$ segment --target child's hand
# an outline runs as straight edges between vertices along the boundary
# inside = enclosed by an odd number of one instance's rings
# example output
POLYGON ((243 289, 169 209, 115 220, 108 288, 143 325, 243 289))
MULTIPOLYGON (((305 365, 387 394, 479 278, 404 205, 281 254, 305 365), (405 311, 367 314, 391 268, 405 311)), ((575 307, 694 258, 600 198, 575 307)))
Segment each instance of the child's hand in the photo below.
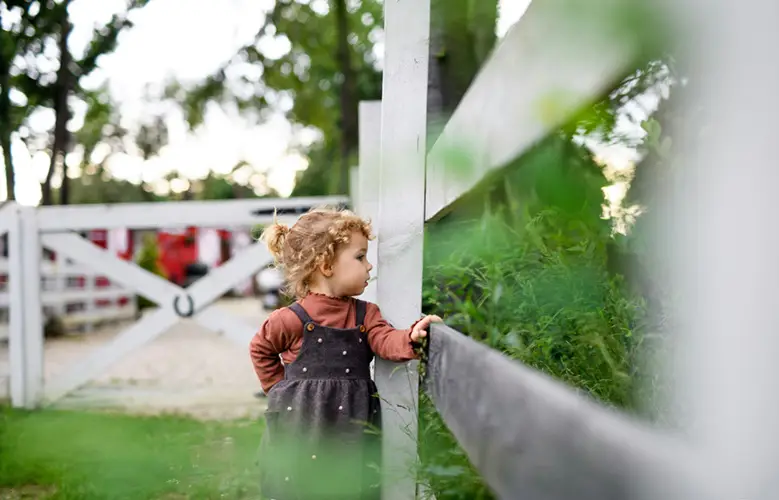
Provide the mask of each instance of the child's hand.
POLYGON ((414 326, 410 334, 411 342, 419 342, 423 338, 427 336, 427 330, 431 322, 442 322, 441 318, 435 315, 429 315, 424 317, 418 322, 414 326))

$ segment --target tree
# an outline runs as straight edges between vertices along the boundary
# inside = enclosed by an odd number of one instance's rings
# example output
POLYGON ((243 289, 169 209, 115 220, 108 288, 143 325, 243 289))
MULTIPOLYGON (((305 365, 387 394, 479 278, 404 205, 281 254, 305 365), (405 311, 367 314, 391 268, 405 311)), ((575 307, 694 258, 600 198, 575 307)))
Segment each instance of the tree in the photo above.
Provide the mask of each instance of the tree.
POLYGON ((11 20, 9 29, 0 29, 0 146, 3 150, 3 156, 5 167, 5 181, 8 200, 15 200, 15 183, 13 157, 11 148, 13 133, 17 131, 34 107, 44 100, 46 92, 37 83, 34 76, 21 71, 17 66, 17 58, 27 63, 30 59, 25 56, 43 52, 43 40, 53 35, 55 26, 53 19, 56 5, 52 2, 29 2, 21 0, 1 0, 0 5, 0 17, 11 20), (12 89, 19 91, 23 97, 21 102, 15 105, 11 99, 12 89))
MULTIPOLYGON (((160 201, 168 199, 164 196, 158 196, 153 193, 140 190, 138 186, 128 181, 114 178, 104 166, 101 164, 96 166, 90 165, 96 169, 94 171, 86 170, 78 177, 71 180, 71 204, 94 204, 140 202, 160 201)), ((59 195, 59 190, 54 189, 54 194, 59 195)))
MULTIPOLYGON (((6 167, 6 184, 9 194, 13 192, 13 160, 10 146, 13 134, 20 131, 32 112, 42 107, 51 108, 55 113, 55 123, 50 141, 43 139, 49 145, 50 167, 42 186, 43 204, 53 203, 51 185, 55 170, 59 167, 63 180, 61 202, 68 203, 68 177, 65 171, 64 157, 71 145, 71 139, 67 126, 71 116, 69 102, 72 98, 85 99, 88 93, 81 85, 81 79, 95 71, 99 57, 115 51, 119 33, 132 25, 128 17, 129 13, 146 5, 149 0, 129 0, 124 11, 114 15, 108 23, 95 29, 84 53, 77 57, 72 54, 68 44, 71 25, 68 8, 74 0, 53 0, 26 2, 15 0, 2 0, 0 7, 5 15, 14 15, 17 20, 11 23, 11 28, 2 32, 2 45, 0 65, 0 144, 3 148, 6 167), (40 58, 49 59, 46 63, 56 62, 56 72, 46 71, 38 62, 40 58), (58 46, 56 57, 46 55, 45 47, 58 46), (19 104, 10 101, 12 90, 17 92, 19 104)), ((42 139, 23 136, 31 149, 39 149, 34 142, 42 139)))
MULTIPOLYGON (((163 147, 167 145, 169 138, 167 126, 162 115, 157 115, 152 118, 150 122, 142 123, 135 137, 135 146, 140 152, 144 162, 157 155, 163 147)), ((141 178, 137 188, 145 201, 152 201, 151 189, 146 186, 142 178, 141 178)))
POLYGON ((107 146, 107 152, 104 156, 103 161, 111 154, 125 152, 125 139, 128 133, 120 124, 119 116, 115 104, 111 99, 107 86, 104 85, 94 90, 84 90, 83 97, 87 107, 84 119, 84 125, 74 133, 74 140, 82 149, 80 170, 83 174, 91 164, 91 158, 99 145, 107 146))
POLYGON ((69 195, 67 168, 64 156, 70 137, 67 124, 71 116, 68 100, 74 81, 72 59, 68 43, 72 25, 69 19, 68 10, 71 0, 63 0, 58 11, 59 37, 58 43, 59 53, 59 66, 52 94, 55 119, 52 143, 50 153, 50 165, 44 182, 42 186, 42 205, 52 205, 51 188, 51 181, 59 160, 61 160, 62 180, 62 186, 60 192, 60 200, 62 204, 67 204, 69 195))
POLYGON ((310 165, 299 181, 315 194, 345 193, 348 189, 348 167, 354 161, 358 144, 357 129, 357 107, 360 100, 380 98, 381 92, 381 77, 373 47, 381 32, 382 4, 377 0, 314 2, 279 0, 267 15, 253 42, 243 48, 223 67, 197 86, 186 88, 178 84, 171 85, 170 92, 181 104, 193 128, 201 122, 208 102, 236 103, 239 109, 255 111, 261 118, 280 111, 302 131, 318 130, 319 139, 313 143, 305 141, 292 146, 309 154, 310 165), (261 79, 254 78, 250 72, 244 72, 237 81, 229 82, 226 73, 238 71, 247 64, 261 68, 261 79), (238 86, 254 88, 248 97, 234 89, 238 86))

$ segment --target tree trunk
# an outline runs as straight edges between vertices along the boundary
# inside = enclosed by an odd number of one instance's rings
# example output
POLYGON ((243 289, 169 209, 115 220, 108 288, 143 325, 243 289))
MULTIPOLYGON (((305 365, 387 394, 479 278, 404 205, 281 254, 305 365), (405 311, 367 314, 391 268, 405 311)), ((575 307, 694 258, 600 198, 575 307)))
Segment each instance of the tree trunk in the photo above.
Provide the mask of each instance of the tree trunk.
POLYGON ((60 56, 60 66, 57 73, 57 81, 55 85, 54 105, 55 109, 55 119, 54 134, 51 151, 50 167, 42 188, 42 205, 53 205, 51 182, 59 159, 61 159, 62 183, 60 193, 60 204, 67 204, 69 196, 69 182, 67 176, 67 167, 65 163, 65 155, 70 136, 67 126, 70 116, 68 101, 72 80, 72 76, 70 71, 71 57, 68 47, 68 40, 71 29, 67 11, 67 0, 62 11, 62 18, 60 22, 60 38, 59 42, 60 56))
POLYGON ((11 152, 11 136, 12 132, 9 123, 5 121, 5 117, 0 114, 0 120, 3 120, 2 126, 0 126, 0 146, 3 151, 3 157, 5 168, 5 183, 7 195, 7 200, 11 201, 15 200, 15 171, 13 163, 13 158, 11 152))
MULTIPOLYGON (((15 200, 15 181, 13 161, 11 149, 13 126, 11 122, 10 81, 10 73, 11 59, 6 55, 12 56, 15 50, 10 51, 6 54, 6 47, 3 47, 0 57, 0 147, 3 151, 3 157, 5 168, 5 183, 8 201, 15 200)), ((3 33, 1 38, 4 45, 12 43, 7 33, 3 33)))
POLYGON ((10 134, 3 130, 2 133, 0 148, 1 146, 3 150, 3 156, 5 168, 5 183, 8 201, 15 201, 15 173, 11 151, 11 139, 10 134))
POLYGON ((358 100, 356 75, 351 58, 351 52, 348 41, 349 27, 346 0, 335 0, 335 10, 338 42, 337 47, 337 59, 342 79, 340 90, 340 109, 341 113, 340 122, 341 135, 340 140, 340 169, 338 179, 338 194, 347 194, 349 186, 349 163, 358 146, 358 100))
POLYGON ((484 63, 492 52, 497 41, 496 31, 498 15, 498 0, 493 1, 472 1, 471 5, 473 9, 471 23, 471 29, 473 40, 473 52, 479 67, 484 63))
POLYGON ((431 127, 428 139, 428 148, 432 147, 442 127, 457 107, 478 72, 496 43, 497 0, 431 0, 431 36, 429 66, 428 101, 428 114, 431 127))
POLYGON ((444 104, 445 100, 442 77, 442 61, 444 50, 444 41, 445 25, 442 10, 445 6, 441 4, 446 0, 431 0, 431 14, 429 52, 427 112, 428 131, 426 144, 428 153, 433 146, 445 125, 449 114, 445 112, 444 104))

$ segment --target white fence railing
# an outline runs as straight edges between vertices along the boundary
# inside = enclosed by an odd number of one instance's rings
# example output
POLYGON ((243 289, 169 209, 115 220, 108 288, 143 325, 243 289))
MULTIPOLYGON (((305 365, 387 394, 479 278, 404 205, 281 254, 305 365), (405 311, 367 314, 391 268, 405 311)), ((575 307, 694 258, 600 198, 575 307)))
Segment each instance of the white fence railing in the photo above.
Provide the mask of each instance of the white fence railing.
MULTIPOLYGON (((638 49, 634 43, 615 44, 599 16, 564 18, 559 14, 576 4, 570 0, 533 1, 520 21, 512 27, 488 59, 428 154, 427 105, 430 16, 430 0, 395 0, 384 4, 385 44, 382 102, 363 102, 360 108, 360 161, 358 181, 351 184, 360 191, 352 194, 359 212, 373 220, 378 237, 375 290, 368 290, 369 300, 377 300, 390 323, 408 325, 421 314, 424 223, 444 213, 490 173, 512 161, 538 141, 565 123, 577 110, 597 100, 623 76, 629 74, 638 49), (453 153, 468 166, 461 168, 451 163, 453 153), (538 104, 550 103, 551 112, 538 104)), ((383 449, 384 480, 382 498, 396 500, 415 498, 417 491, 416 480, 408 474, 417 459, 417 418, 418 386, 417 363, 413 361, 402 366, 377 359, 375 380, 388 409, 384 412, 383 449)))
MULTIPOLYGON (((89 330, 101 324, 108 322, 134 319, 137 309, 134 291, 106 281, 104 277, 87 266, 64 260, 62 261, 41 261, 41 299, 44 317, 49 318, 54 317, 58 319, 62 328, 67 331, 79 329, 89 330)), ((11 300, 8 288, 8 279, 10 268, 8 259, 0 258, 0 340, 6 340, 8 336, 8 325, 9 309, 11 300)))
MULTIPOLYGON (((693 119, 674 136, 674 154, 665 165, 676 183, 663 197, 673 209, 662 213, 658 253, 671 262, 674 294, 681 316, 672 340, 684 359, 666 359, 675 369, 673 402, 685 410, 685 428, 673 437, 617 414, 445 327, 433 326, 425 386, 440 413, 498 498, 666 499, 778 498, 779 397, 770 384, 779 378, 776 293, 775 177, 776 88, 779 77, 775 53, 779 7, 769 0, 659 3, 657 7, 667 9, 673 34, 687 37, 676 54, 691 72, 687 83, 695 87, 685 104, 693 119)), ((572 0, 535 0, 488 60, 425 159, 430 0, 397 0, 384 3, 385 45, 382 102, 361 105, 358 209, 378 222, 377 298, 390 322, 403 325, 419 315, 424 221, 440 216, 487 175, 515 159, 624 77, 640 48, 628 34, 626 10, 646 3, 623 0, 584 3, 572 0)), ((377 361, 377 385, 390 409, 383 433, 385 474, 383 500, 415 499, 418 489, 413 478, 397 479, 400 470, 414 470, 418 381, 413 362, 401 368, 377 361)))
POLYGON ((262 199, 78 206, 25 207, 12 203, 0 205, 0 235, 8 234, 7 286, 4 297, 8 313, 8 325, 11 402, 13 406, 33 408, 54 402, 88 382, 134 350, 160 336, 183 317, 188 317, 217 334, 246 346, 258 327, 215 306, 214 302, 267 266, 273 260, 262 243, 257 242, 237 250, 232 257, 189 286, 180 286, 158 276, 79 236, 75 231, 120 228, 157 230, 192 226, 237 228, 271 223, 275 218, 293 224, 299 215, 319 205, 345 205, 348 200, 343 197, 313 197, 292 199, 262 199), (155 311, 134 322, 110 341, 75 363, 55 379, 43 380, 43 335, 46 306, 65 307, 72 301, 115 300, 136 294, 143 296, 159 305, 155 311), (47 273, 53 270, 40 263, 44 248, 63 258, 78 263, 78 268, 54 269, 57 281, 70 275, 104 276, 126 288, 52 291, 48 289, 47 273))

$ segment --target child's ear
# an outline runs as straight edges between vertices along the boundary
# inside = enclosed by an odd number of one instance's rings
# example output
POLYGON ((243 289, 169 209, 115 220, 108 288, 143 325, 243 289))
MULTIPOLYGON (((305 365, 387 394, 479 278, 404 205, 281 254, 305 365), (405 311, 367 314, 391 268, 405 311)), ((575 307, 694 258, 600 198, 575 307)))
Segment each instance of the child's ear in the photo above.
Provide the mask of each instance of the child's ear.
POLYGON ((325 263, 320 264, 319 269, 320 273, 324 276, 329 278, 333 275, 333 271, 332 267, 329 263, 323 262, 325 263))

